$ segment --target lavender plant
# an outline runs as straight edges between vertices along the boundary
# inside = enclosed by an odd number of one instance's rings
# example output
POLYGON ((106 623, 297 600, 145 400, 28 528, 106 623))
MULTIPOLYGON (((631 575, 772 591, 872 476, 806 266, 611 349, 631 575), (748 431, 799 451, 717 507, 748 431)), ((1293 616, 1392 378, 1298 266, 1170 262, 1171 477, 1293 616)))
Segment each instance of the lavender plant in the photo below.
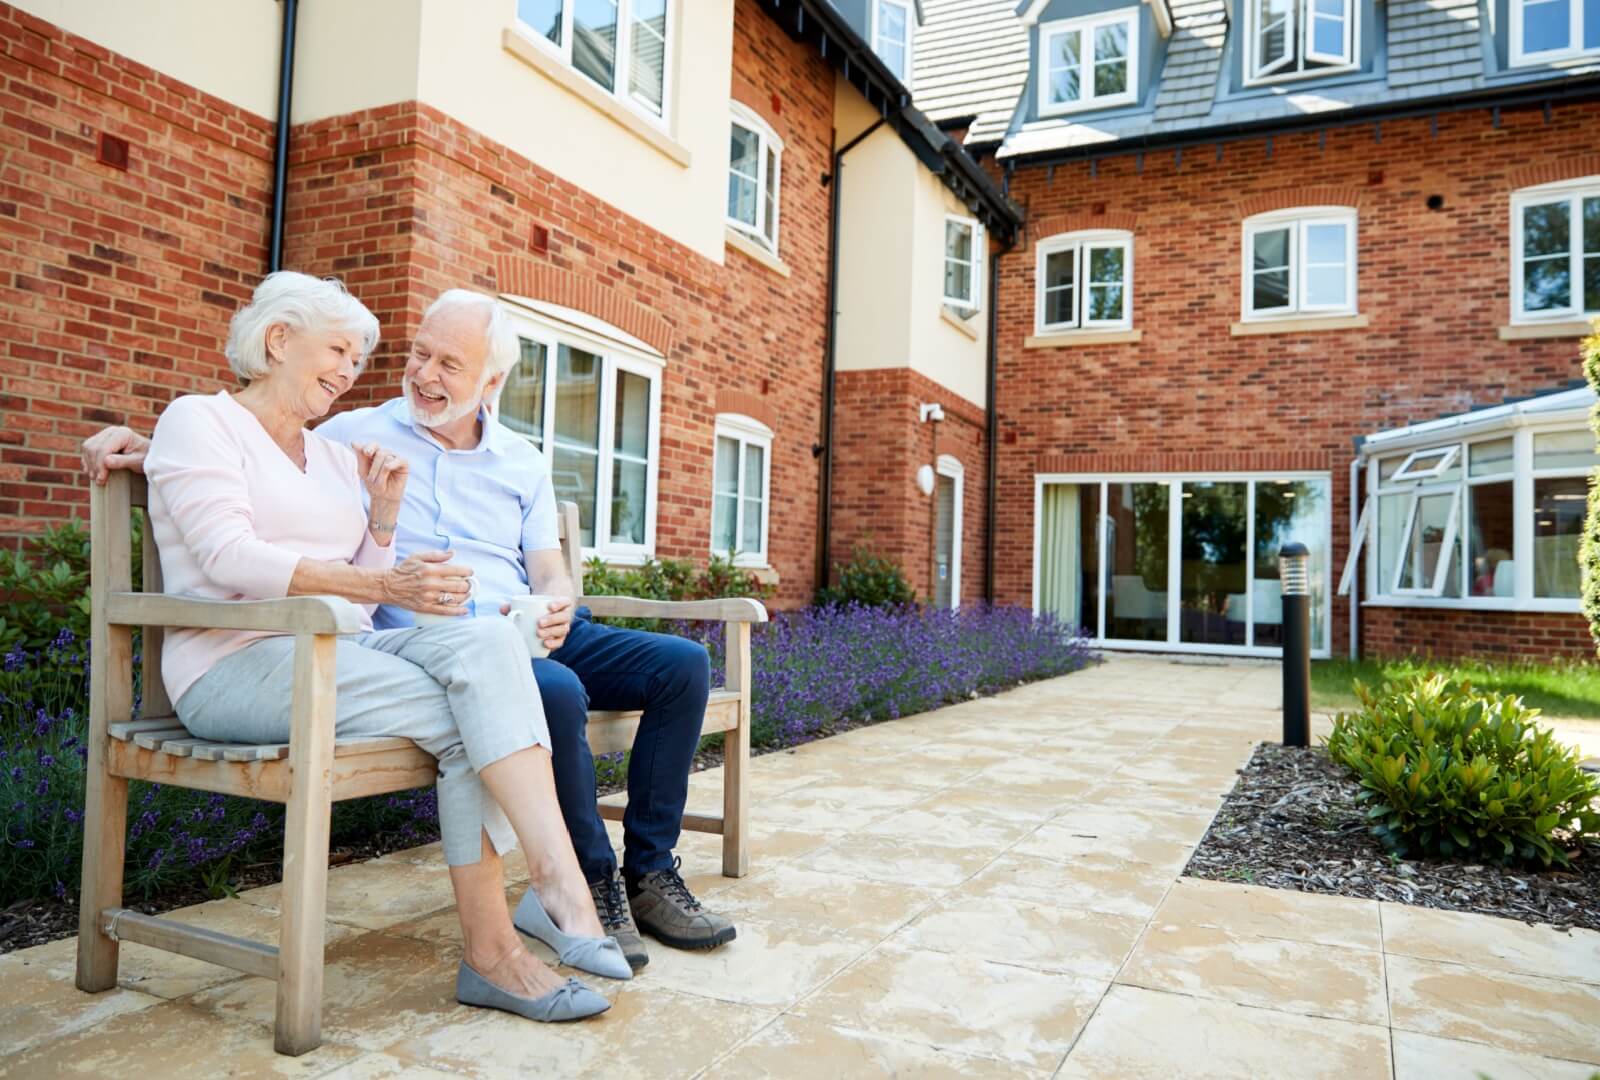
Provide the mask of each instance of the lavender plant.
MULTIPOLYGON (((752 643, 752 742, 759 747, 788 746, 822 736, 842 723, 890 719, 1079 669, 1092 659, 1083 638, 1072 629, 1022 609, 978 606, 956 610, 869 607, 854 604, 784 613, 755 628, 752 643)), ((64 630, 42 651, 11 650, 0 672, 0 804, 6 808, 0 840, 0 907, 23 898, 75 894, 81 859, 86 751, 84 739, 89 657, 70 630, 64 630)), ((228 891, 230 869, 243 863, 276 861, 281 842, 282 808, 274 804, 136 782, 130 786, 125 890, 130 897, 146 896, 178 882, 207 884, 216 893, 228 891)), ((331 829, 334 844, 372 844, 396 848, 437 839, 437 804, 433 789, 336 803, 331 829)), ((706 643, 719 681, 724 651, 720 633, 700 623, 669 628, 706 643)), ((626 755, 611 755, 596 763, 603 782, 625 776, 626 755)))

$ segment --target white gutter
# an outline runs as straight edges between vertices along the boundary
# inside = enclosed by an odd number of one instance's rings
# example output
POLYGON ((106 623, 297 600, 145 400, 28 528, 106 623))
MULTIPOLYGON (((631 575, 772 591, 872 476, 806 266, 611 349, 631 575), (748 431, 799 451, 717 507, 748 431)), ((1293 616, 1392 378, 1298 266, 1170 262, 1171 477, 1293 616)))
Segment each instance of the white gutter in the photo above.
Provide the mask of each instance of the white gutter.
POLYGON ((1596 401, 1595 393, 1586 386, 1513 403, 1482 409, 1376 433, 1366 438, 1358 451, 1357 460, 1364 461, 1381 452, 1398 451, 1439 442, 1455 441, 1484 432, 1515 429, 1532 424, 1567 420, 1584 421, 1596 401))
MULTIPOLYGON (((1351 584, 1349 606, 1349 659, 1353 662, 1359 658, 1359 618, 1361 587, 1361 576, 1358 572, 1351 584)), ((1351 460, 1349 468, 1350 533, 1352 546, 1355 542, 1360 517, 1360 504, 1357 493, 1357 483, 1360 472, 1361 460, 1359 455, 1351 460)))

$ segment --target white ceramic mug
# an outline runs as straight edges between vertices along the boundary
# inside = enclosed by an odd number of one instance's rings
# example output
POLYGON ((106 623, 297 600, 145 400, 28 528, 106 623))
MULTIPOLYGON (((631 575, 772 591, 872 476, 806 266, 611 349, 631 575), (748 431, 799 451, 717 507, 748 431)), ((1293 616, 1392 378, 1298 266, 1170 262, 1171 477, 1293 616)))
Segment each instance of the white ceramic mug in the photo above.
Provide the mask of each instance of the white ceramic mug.
POLYGON ((412 615, 416 626, 430 626, 454 623, 458 619, 472 617, 472 599, 476 591, 476 576, 466 578, 468 590, 464 603, 468 608, 468 612, 461 616, 452 616, 413 611, 412 615))
POLYGON ((539 621, 547 616, 551 603, 562 598, 552 595, 535 595, 509 597, 510 610, 508 616, 520 631, 531 658, 536 659, 549 657, 550 651, 542 642, 539 621))

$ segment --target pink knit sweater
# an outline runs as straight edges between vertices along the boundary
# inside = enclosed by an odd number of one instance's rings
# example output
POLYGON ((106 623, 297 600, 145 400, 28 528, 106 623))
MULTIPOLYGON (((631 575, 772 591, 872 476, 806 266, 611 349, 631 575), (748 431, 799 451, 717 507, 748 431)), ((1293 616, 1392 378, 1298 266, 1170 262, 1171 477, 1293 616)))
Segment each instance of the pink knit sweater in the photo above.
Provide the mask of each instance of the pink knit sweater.
MULTIPOLYGON (((356 455, 351 449, 308 430, 305 434, 307 469, 302 472, 249 411, 228 393, 179 397, 166 408, 156 426, 144 468, 150 482, 150 526, 158 545, 166 594, 212 599, 269 599, 285 597, 297 564, 303 558, 381 568, 393 565, 394 547, 376 545, 369 536, 356 455)), ((218 661, 265 635, 256 631, 172 630, 166 635, 162 656, 164 682, 174 702, 218 661)), ((363 606, 368 630, 372 606, 363 606)))

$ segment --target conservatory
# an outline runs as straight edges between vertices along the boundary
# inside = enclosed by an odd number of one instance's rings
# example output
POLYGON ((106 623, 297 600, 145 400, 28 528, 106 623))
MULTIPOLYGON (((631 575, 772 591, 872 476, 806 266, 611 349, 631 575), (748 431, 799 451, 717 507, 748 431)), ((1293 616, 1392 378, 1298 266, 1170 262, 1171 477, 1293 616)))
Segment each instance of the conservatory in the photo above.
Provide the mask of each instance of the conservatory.
POLYGON ((1371 435, 1363 440, 1352 471, 1367 493, 1353 531, 1350 556, 1338 589, 1341 595, 1350 591, 1361 551, 1368 551, 1361 588, 1363 606, 1441 608, 1578 613, 1580 590, 1578 552, 1590 476, 1599 460, 1587 415, 1596 398, 1588 388, 1567 390, 1371 435))

